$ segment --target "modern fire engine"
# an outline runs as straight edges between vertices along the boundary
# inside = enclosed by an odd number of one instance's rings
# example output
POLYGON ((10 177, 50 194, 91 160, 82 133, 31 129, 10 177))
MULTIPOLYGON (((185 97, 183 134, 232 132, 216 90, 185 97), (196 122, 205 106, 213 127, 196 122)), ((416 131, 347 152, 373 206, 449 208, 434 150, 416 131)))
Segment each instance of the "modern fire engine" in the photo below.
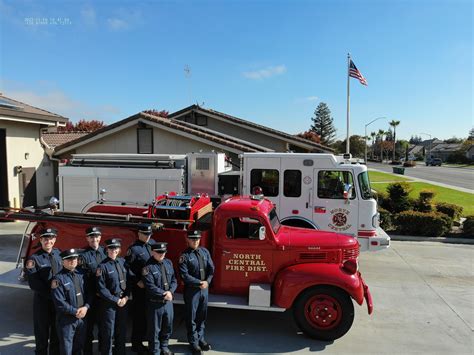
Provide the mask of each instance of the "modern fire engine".
POLYGON ((391 239, 380 227, 376 201, 373 197, 366 165, 351 163, 350 159, 329 154, 305 153, 245 153, 240 156, 239 170, 233 170, 233 166, 222 153, 190 153, 185 155, 103 154, 73 155, 72 159, 59 167, 58 182, 62 210, 80 212, 92 201, 104 200, 121 202, 150 203, 151 197, 172 191, 191 194, 204 193, 225 198, 232 195, 249 195, 257 191, 267 197, 274 203, 284 225, 288 225, 350 234, 357 237, 362 251, 375 251, 387 248, 391 239))
MULTIPOLYGON (((366 300, 369 315, 373 309, 371 294, 358 269, 359 244, 351 235, 281 225, 274 204, 263 196, 234 196, 223 201, 211 199, 207 194, 197 195, 181 195, 169 194, 158 197, 148 206, 102 201, 89 205, 84 213, 62 212, 53 207, 45 210, 11 209, 0 211, 0 219, 31 221, 22 240, 18 261, 18 267, 24 267, 24 260, 38 248, 38 230, 50 226, 58 230, 56 245, 60 249, 85 246, 85 229, 90 226, 101 226, 103 237, 117 236, 122 239, 122 254, 136 238, 136 228, 139 223, 150 223, 154 226, 153 240, 168 243, 168 255, 176 267, 180 253, 186 248, 186 236, 189 230, 202 230, 201 244, 210 250, 216 269, 210 291, 209 306, 265 311, 282 312, 291 308, 297 324, 305 334, 316 339, 331 340, 341 337, 350 329, 354 318, 353 299, 360 305, 366 300)), ((5 277, 14 278, 20 288, 26 285, 16 280, 21 269, 17 269, 2 277, 0 284, 6 284, 5 277)), ((175 298, 177 303, 183 303, 180 295, 181 285, 175 298)))

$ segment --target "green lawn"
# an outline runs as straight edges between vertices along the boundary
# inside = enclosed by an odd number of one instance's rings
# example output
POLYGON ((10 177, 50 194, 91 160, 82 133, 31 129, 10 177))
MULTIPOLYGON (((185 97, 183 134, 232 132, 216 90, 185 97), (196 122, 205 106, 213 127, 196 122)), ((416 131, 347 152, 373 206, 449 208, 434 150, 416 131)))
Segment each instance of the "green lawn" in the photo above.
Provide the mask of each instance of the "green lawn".
POLYGON ((405 181, 410 179, 408 178, 397 174, 393 174, 375 171, 369 171, 369 177, 371 182, 384 182, 405 181))
MULTIPOLYGON (((434 185, 422 182, 407 181, 412 186, 412 190, 409 196, 413 198, 418 198, 420 191, 426 189, 432 190, 436 192, 436 194, 434 198, 434 202, 443 202, 452 203, 463 207, 463 216, 470 215, 474 215, 474 195, 468 193, 434 185)), ((371 185, 373 189, 379 192, 382 191, 386 192, 386 189, 389 183, 376 183, 371 185)), ((373 172, 369 172, 370 178, 372 181, 372 174, 373 172)), ((390 175, 389 173, 384 175, 390 175)))

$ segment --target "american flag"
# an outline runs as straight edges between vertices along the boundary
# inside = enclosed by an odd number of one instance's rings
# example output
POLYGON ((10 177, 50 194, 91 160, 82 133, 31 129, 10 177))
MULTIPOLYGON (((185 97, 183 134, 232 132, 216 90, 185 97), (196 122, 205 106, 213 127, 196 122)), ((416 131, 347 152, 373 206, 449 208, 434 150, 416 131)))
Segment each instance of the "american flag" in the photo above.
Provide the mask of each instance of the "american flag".
POLYGON ((367 81, 357 68, 351 59, 350 61, 349 76, 354 78, 358 79, 361 84, 366 86, 368 85, 367 81))

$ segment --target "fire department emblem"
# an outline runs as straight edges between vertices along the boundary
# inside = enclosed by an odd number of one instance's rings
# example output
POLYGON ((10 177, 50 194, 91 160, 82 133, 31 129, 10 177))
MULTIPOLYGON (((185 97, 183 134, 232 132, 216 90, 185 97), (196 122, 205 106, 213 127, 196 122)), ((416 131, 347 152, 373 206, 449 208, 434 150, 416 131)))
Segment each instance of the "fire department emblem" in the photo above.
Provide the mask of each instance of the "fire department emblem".
POLYGON ((27 261, 26 266, 27 269, 31 269, 35 267, 35 261, 30 259, 30 260, 27 261))
POLYGON ((143 269, 142 267, 142 275, 144 276, 148 275, 149 271, 148 267, 144 267, 143 269))
POLYGON ((56 280, 52 280, 51 284, 51 288, 54 289, 56 289, 59 285, 58 281, 56 280))
POLYGON ((349 210, 342 208, 336 208, 330 211, 330 212, 332 216, 328 225, 328 227, 335 231, 341 232, 344 231, 348 230, 352 225, 347 222, 349 222, 349 218, 350 210, 349 210))
POLYGON ((304 184, 308 185, 311 184, 312 180, 310 176, 305 176, 303 180, 304 184))
POLYGON ((96 271, 96 276, 99 277, 102 275, 102 271, 99 267, 96 271))
POLYGON ((347 216, 343 213, 337 213, 333 215, 332 220, 333 224, 338 227, 340 227, 346 224, 347 222, 347 216))

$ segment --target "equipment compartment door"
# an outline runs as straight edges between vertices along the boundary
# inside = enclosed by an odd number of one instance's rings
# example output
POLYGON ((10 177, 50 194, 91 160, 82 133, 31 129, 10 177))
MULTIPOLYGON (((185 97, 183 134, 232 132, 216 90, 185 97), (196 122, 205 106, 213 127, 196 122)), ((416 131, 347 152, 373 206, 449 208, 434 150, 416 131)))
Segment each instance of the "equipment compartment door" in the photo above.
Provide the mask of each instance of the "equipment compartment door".
POLYGON ((320 229, 324 230, 340 232, 351 234, 357 236, 359 202, 354 183, 354 176, 351 170, 340 170, 327 168, 329 169, 314 169, 313 177, 314 187, 313 219, 320 229), (348 184, 352 184, 352 195, 347 199, 344 198, 344 191, 348 184))
POLYGON ((218 236, 219 239, 215 246, 214 260, 216 267, 216 272, 213 283, 213 289, 220 293, 234 295, 247 295, 251 283, 271 283, 271 274, 273 258, 273 247, 270 243, 267 237, 261 241, 259 238, 259 230, 262 225, 261 221, 252 218, 242 217, 235 217, 226 219, 226 236, 218 236))

